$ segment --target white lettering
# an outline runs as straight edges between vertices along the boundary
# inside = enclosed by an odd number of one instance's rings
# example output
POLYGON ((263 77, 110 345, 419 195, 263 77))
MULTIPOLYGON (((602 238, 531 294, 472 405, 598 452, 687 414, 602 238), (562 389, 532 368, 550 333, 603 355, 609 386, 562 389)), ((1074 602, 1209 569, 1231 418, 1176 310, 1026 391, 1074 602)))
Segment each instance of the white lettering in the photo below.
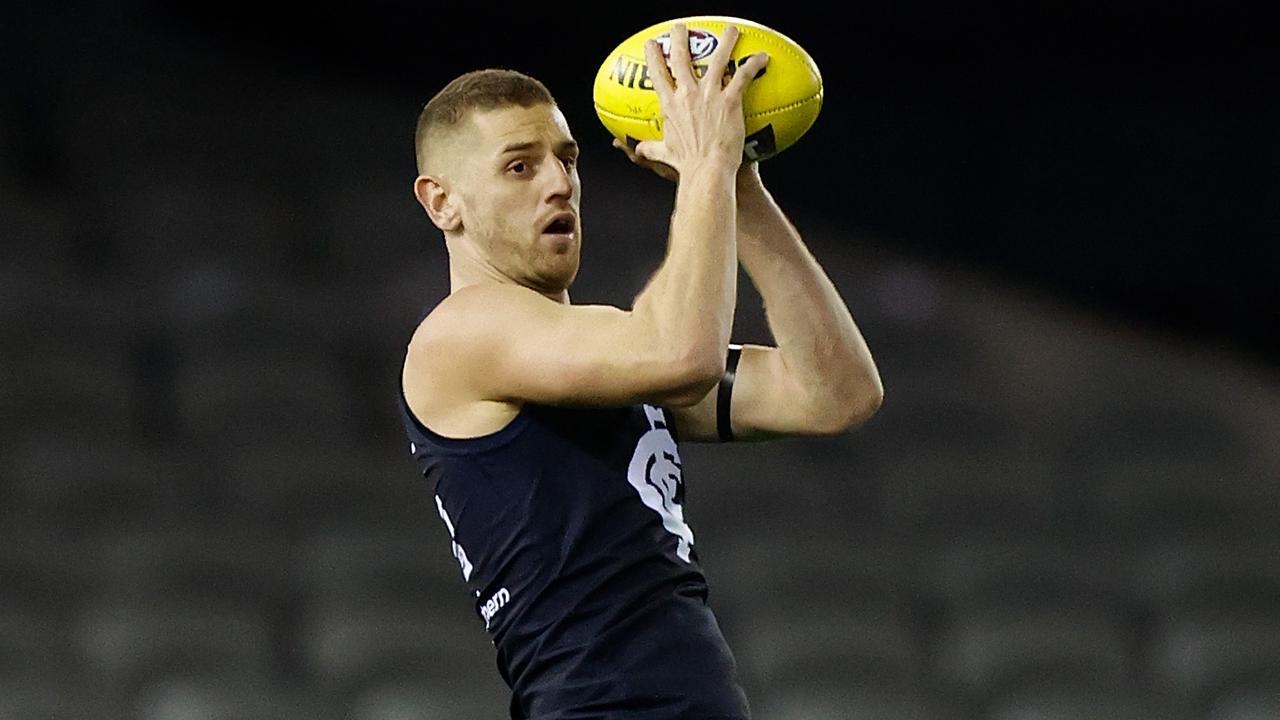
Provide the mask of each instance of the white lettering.
POLYGON ((500 610, 510 601, 510 593, 505 587, 498 590, 494 595, 489 598, 481 608, 481 614, 487 630, 492 619, 496 614, 500 610))
MULTIPOLYGON (((452 551, 455 558, 458 562, 463 575, 464 581, 469 581, 473 568, 464 549, 454 540, 452 543, 452 551)), ((436 494, 435 499, 438 509, 439 515, 445 524, 451 538, 455 537, 456 533, 451 519, 445 510, 441 498, 436 494)))

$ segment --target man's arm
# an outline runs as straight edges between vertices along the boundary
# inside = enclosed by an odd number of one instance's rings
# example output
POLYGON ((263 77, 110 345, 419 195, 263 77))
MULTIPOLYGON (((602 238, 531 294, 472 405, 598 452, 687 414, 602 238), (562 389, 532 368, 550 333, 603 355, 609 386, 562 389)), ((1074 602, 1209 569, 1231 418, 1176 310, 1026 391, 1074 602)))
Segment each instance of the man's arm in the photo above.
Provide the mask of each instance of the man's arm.
MULTIPOLYGON (((759 440, 783 436, 834 435, 861 425, 879 409, 884 392, 874 360, 848 309, 833 284, 760 180, 756 163, 748 163, 737 174, 737 245, 740 262, 763 299, 767 322, 777 347, 746 345, 742 349, 732 389, 730 425, 735 440, 759 440)), ((717 418, 718 392, 715 388, 697 404, 675 410, 683 438, 699 441, 718 441, 717 418)))
POLYGON ((724 367, 723 346, 730 334, 736 290, 736 268, 733 222, 733 165, 724 164, 690 172, 678 191, 666 257, 628 310, 600 305, 574 305, 555 302, 526 287, 493 283, 467 287, 447 297, 410 342, 407 359, 409 366, 433 374, 447 373, 461 396, 481 401, 600 405, 620 405, 643 401, 681 407, 699 399, 715 384, 724 367))
MULTIPOLYGON (((722 87, 719 82, 699 83, 694 75, 687 45, 676 40, 671 55, 671 72, 682 88, 658 72, 655 84, 666 119, 663 141, 643 143, 636 150, 680 170, 666 258, 628 310, 602 306, 577 306, 558 303, 526 288, 497 283, 467 287, 448 296, 410 342, 406 363, 408 376, 447 378, 448 392, 460 400, 557 404, 623 405, 643 401, 679 407, 699 400, 717 381, 724 367, 723 349, 731 331, 736 300, 735 175, 744 141, 741 95, 747 83, 768 59, 754 56, 746 70, 722 87)), ((665 62, 656 42, 645 46, 651 67, 665 62)), ((711 61, 726 62, 733 43, 727 38, 711 61)), ((676 37, 686 37, 687 30, 680 26, 676 37)))

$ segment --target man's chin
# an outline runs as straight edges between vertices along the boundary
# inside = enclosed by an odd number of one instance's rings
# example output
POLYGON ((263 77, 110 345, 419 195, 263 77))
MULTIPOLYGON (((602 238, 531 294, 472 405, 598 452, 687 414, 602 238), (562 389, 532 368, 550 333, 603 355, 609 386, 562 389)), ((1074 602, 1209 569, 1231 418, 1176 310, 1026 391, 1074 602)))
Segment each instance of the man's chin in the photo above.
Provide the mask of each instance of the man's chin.
POLYGON ((577 255, 578 249, 578 242, 577 237, 574 233, 552 234, 548 233, 541 236, 543 242, 547 251, 553 255, 562 256, 572 253, 577 255))
POLYGON ((568 290, 576 278, 578 270, 578 262, 565 263, 565 267, 552 267, 544 268, 528 280, 531 288, 543 294, 555 295, 568 290))

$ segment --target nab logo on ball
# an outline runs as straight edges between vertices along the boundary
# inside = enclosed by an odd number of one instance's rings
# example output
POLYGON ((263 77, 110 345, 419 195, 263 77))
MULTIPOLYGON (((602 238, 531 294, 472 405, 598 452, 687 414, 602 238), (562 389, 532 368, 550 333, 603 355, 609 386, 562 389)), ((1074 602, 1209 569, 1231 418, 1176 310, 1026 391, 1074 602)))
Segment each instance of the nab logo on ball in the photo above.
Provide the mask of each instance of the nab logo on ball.
POLYGON ((696 76, 703 77, 708 70, 706 60, 714 53, 728 24, 736 26, 740 32, 724 73, 729 77, 751 54, 768 53, 770 64, 747 85, 742 98, 746 135, 744 160, 762 160, 777 155, 800 139, 816 121, 823 103, 823 80, 815 62, 802 46, 782 33, 754 21, 725 16, 694 16, 674 19, 647 27, 623 41, 608 55, 598 69, 592 92, 597 115, 609 133, 633 147, 640 141, 662 139, 662 112, 645 56, 644 45, 650 39, 658 42, 665 56, 670 57, 672 25, 683 22, 688 29, 690 54, 696 76))

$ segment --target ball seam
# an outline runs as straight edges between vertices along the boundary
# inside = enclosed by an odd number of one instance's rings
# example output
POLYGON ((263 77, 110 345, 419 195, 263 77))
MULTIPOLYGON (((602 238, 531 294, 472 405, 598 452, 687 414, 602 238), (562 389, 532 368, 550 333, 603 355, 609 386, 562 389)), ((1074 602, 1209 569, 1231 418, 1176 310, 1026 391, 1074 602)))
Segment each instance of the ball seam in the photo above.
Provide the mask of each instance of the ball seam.
POLYGON ((744 114, 744 118, 758 118, 782 112, 799 107, 820 99, 823 96, 821 91, 807 98, 768 110, 754 113, 744 114))

